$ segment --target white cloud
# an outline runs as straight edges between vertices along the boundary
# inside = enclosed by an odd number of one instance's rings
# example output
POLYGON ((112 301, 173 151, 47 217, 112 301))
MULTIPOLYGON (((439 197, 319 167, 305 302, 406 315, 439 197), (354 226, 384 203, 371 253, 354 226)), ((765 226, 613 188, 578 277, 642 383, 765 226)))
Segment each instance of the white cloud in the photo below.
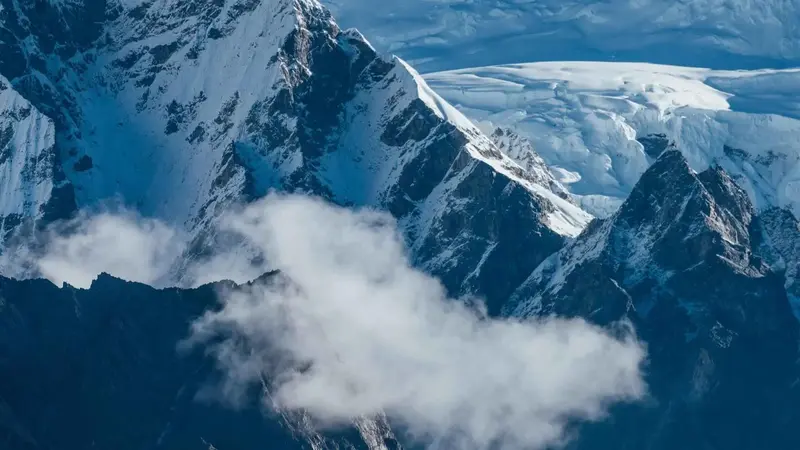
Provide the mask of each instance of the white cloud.
MULTIPOLYGON (((208 346, 226 377, 222 392, 234 401, 261 384, 263 374, 272 380, 270 406, 288 410, 304 410, 326 427, 348 424, 353 418, 384 413, 419 440, 470 450, 502 446, 538 449, 560 442, 570 420, 599 420, 611 402, 637 400, 645 391, 640 369, 645 352, 630 332, 615 335, 579 320, 550 319, 539 322, 487 318, 473 303, 448 298, 439 282, 410 266, 402 240, 391 217, 374 211, 341 209, 308 197, 274 195, 225 217, 213 236, 224 250, 203 261, 194 261, 180 268, 194 284, 219 279, 249 280, 270 267, 279 268, 290 282, 258 284, 222 294, 222 308, 195 321, 189 343, 208 346)), ((81 218, 46 232, 40 252, 21 247, 5 256, 19 266, 29 266, 56 282, 87 288, 99 272, 107 272, 125 279, 164 285, 187 247, 187 238, 161 222, 132 215, 105 213, 81 218)))
POLYGON ((127 280, 156 285, 164 284, 170 268, 181 255, 186 246, 186 239, 180 232, 155 219, 142 218, 131 212, 123 211, 112 213, 82 214, 70 221, 55 224, 35 237, 35 244, 27 241, 14 243, 6 250, 0 263, 4 274, 19 277, 36 276, 46 278, 58 285, 66 282, 75 287, 88 288, 99 273, 106 272, 127 280))
POLYGON ((309 198, 270 196, 227 223, 265 253, 292 283, 263 284, 226 293, 222 310, 208 313, 194 324, 193 343, 210 342, 221 367, 228 376, 224 391, 235 398, 250 385, 260 383, 264 373, 274 382, 270 399, 278 409, 305 410, 325 425, 347 424, 352 418, 383 412, 419 439, 443 441, 460 448, 487 448, 496 444, 537 449, 559 442, 570 419, 600 419, 610 402, 639 399, 646 390, 639 370, 645 353, 630 333, 619 338, 579 320, 552 319, 541 322, 489 319, 460 301, 447 298, 439 282, 409 266, 402 242, 390 217, 373 212, 343 210, 309 198))

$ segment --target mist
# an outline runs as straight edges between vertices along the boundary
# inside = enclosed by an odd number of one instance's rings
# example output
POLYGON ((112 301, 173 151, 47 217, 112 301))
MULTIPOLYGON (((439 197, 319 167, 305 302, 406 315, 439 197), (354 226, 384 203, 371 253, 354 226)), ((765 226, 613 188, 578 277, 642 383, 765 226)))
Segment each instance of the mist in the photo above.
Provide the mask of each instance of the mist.
POLYGON ((16 271, 8 265, 20 264, 53 281, 85 288, 103 271, 128 280, 163 286, 182 283, 173 276, 178 265, 193 284, 224 279, 247 281, 270 269, 280 269, 280 275, 249 285, 219 292, 220 307, 194 320, 183 347, 207 352, 214 360, 224 380, 214 388, 219 396, 234 406, 259 401, 269 410, 305 412, 323 429, 349 426, 354 419, 384 414, 413 440, 440 448, 479 449, 511 448, 542 449, 565 442, 571 423, 602 420, 612 403, 637 401, 647 393, 641 372, 646 352, 630 328, 602 329, 579 319, 544 318, 536 320, 487 317, 478 298, 450 298, 439 281, 412 266, 400 231, 390 215, 367 209, 347 209, 305 196, 271 194, 262 200, 226 214, 216 225, 216 232, 228 236, 227 247, 205 258, 186 258, 191 238, 162 222, 128 213, 87 215, 48 231, 37 251, 18 247, 14 257, 4 256, 5 273, 16 271))

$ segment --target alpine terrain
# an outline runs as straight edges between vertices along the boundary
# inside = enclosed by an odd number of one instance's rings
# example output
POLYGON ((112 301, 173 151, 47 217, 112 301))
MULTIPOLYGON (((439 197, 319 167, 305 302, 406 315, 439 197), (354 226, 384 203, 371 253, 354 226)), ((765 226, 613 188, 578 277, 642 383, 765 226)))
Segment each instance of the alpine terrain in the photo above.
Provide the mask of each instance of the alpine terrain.
MULTIPOLYGON (((497 323, 507 324, 513 337, 527 325, 546 328, 554 316, 621 344, 635 338, 647 356, 641 370, 646 392, 615 382, 614 394, 585 410, 568 402, 540 444, 513 442, 537 450, 553 445, 576 449, 725 449, 800 448, 800 162, 796 70, 728 71, 642 64, 541 63, 441 72, 423 76, 402 59, 378 51, 355 29, 342 30, 318 0, 0 0, 0 449, 312 449, 468 448, 415 430, 415 423, 390 412, 324 421, 307 413, 260 407, 257 401, 231 405, 217 399, 209 386, 223 379, 218 359, 237 362, 235 355, 183 348, 191 329, 211 311, 219 311, 221 294, 253 286, 292 286, 290 271, 222 231, 230 213, 279 193, 302 194, 357 211, 384 211, 392 216, 408 258, 408 270, 419 270, 441 281, 435 296, 470 306, 445 306, 450 318, 476 315, 467 332, 497 340, 498 361, 508 362, 513 340, 502 340, 497 323), (46 253, 54 233, 68 235, 81 227, 75 223, 96 212, 120 212, 162 224, 188 245, 149 286, 102 273, 85 289, 41 279, 49 273, 20 255, 46 253), (189 268, 228 253, 268 269, 255 280, 207 280, 189 268)), ((482 46, 508 42, 507 31, 525 41, 580 16, 563 45, 583 29, 609 38, 601 43, 613 50, 627 37, 604 25, 620 3, 552 6, 546 2, 439 2, 449 9, 443 24, 395 39, 393 27, 367 26, 382 45, 428 68, 453 68, 438 58, 438 43, 460 42, 469 49, 496 20, 546 18, 532 35, 516 33, 516 28, 486 36, 461 64, 511 62, 490 59, 482 46)), ((796 33, 776 2, 733 12, 719 4, 707 19, 731 18, 713 43, 689 33, 676 46, 708 45, 721 68, 734 69, 731 55, 744 55, 743 64, 797 60, 796 33), (760 45, 748 38, 760 23, 781 23, 774 29, 781 43, 779 49, 760 45), (751 9, 760 13, 744 28, 740 24, 751 9)), ((479 381, 469 387, 487 400, 537 380, 512 376, 501 392, 492 391, 504 365, 466 364, 479 381)), ((441 395, 423 399, 427 415, 436 412, 438 399, 458 398, 460 384, 440 380, 441 395)), ((376 6, 373 15, 390 5, 329 1, 350 22, 353 14, 376 6)), ((466 435, 484 425, 449 417, 442 435, 466 435)), ((664 30, 697 15, 689 5, 664 11, 664 30)), ((123 253, 139 242, 115 234, 98 253, 123 253)), ((621 49, 642 55, 667 45, 658 26, 639 49, 621 49)), ((273 381, 259 370, 255 398, 271 398, 273 381)), ((552 396, 536 390, 535 407, 561 412, 552 396)), ((294 376, 311 377, 321 368, 298 357, 294 376)), ((511 413, 502 408, 488 421, 506 432, 511 413)), ((563 342, 590 354, 595 346, 557 333, 563 342)), ((393 337, 394 326, 381 328, 366 320, 374 336, 393 337)), ((396 23, 422 2, 397 5, 396 23)), ((424 358, 412 359, 434 374, 441 362, 424 358)), ((397 280, 367 273, 379 287, 397 280)), ((401 403, 420 392, 391 392, 401 403)), ((490 439, 492 448, 508 448, 510 440, 490 439)), ((353 382, 351 398, 362 401, 358 383, 353 382)), ((331 237, 335 244, 349 243, 347 235, 331 237)), ((574 47, 576 58, 594 50, 574 47)), ((639 373, 639 360, 626 369, 639 373)))

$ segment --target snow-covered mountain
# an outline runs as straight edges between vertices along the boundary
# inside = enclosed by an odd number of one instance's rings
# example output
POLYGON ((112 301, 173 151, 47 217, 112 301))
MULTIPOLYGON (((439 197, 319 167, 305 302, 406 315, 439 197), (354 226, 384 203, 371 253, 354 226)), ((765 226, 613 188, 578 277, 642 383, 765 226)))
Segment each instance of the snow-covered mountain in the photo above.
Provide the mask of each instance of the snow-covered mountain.
POLYGON ((800 329, 796 316, 798 310, 797 297, 786 292, 784 270, 796 272, 798 268, 774 264, 772 253, 798 238, 796 220, 784 230, 794 227, 793 235, 776 233, 774 213, 758 216, 746 193, 718 166, 697 174, 678 150, 666 150, 645 173, 621 208, 610 218, 593 222, 580 237, 544 262, 517 291, 506 306, 507 312, 520 318, 552 314, 586 317, 601 324, 628 316, 650 348, 649 383, 654 400, 651 407, 618 413, 612 425, 602 425, 587 431, 577 449, 630 448, 793 448, 800 444, 794 430, 800 420, 795 407, 800 392, 795 389, 800 369, 797 364, 800 329))
POLYGON ((719 163, 748 192, 759 210, 774 207, 789 208, 797 215, 800 211, 800 113, 797 90, 800 85, 800 70, 726 71, 632 63, 551 62, 469 69, 428 75, 427 79, 436 90, 486 129, 502 126, 510 127, 533 143, 535 149, 585 209, 599 216, 609 216, 626 197, 644 171, 667 146, 673 144, 682 151, 693 169, 700 171, 719 163))
POLYGON ((798 22, 800 3, 796 0, 680 0, 603 0, 409 0, 401 2, 375 2, 360 0, 326 0, 343 25, 357 27, 370 36, 379 48, 397 53, 425 72, 491 65, 541 61, 630 61, 730 69, 777 68, 791 67, 800 64, 800 28, 798 22))
MULTIPOLYGON (((606 327, 627 318, 648 346, 652 403, 611 409, 612 421, 582 428, 575 449, 797 448, 798 314, 800 255, 797 70, 720 71, 637 64, 548 63, 473 69, 421 76, 403 60, 378 53, 358 30, 340 30, 325 7, 311 0, 0 0, 0 215, 3 241, 28 234, 79 211, 118 201, 143 216, 161 220, 193 240, 187 260, 218 250, 214 224, 230 206, 262 197, 272 190, 313 194, 340 205, 386 210, 396 218, 407 244, 411 264, 441 279, 449 295, 474 294, 486 298, 489 315, 512 315, 512 322, 554 314, 582 317, 606 327)), ((396 449, 398 444, 383 418, 359 418, 339 435, 319 435, 304 417, 265 417, 254 408, 237 412, 197 402, 194 396, 215 372, 203 352, 179 358, 174 349, 191 322, 215 301, 215 287, 155 289, 103 275, 88 289, 58 288, 42 280, 0 280, 0 440, 15 449, 87 448, 192 448, 230 450, 250 447, 396 449)), ((392 8, 391 23, 365 21, 383 48, 393 48, 429 68, 440 67, 442 52, 463 55, 452 63, 501 61, 529 51, 575 57, 630 55, 685 63, 698 55, 715 58, 719 67, 778 66, 797 60, 795 2, 723 3, 610 2, 591 4, 527 2, 412 2, 397 3, 330 2, 335 9, 380 15, 392 8), (429 6, 430 27, 408 36, 403 20, 429 6)), ((193 285, 179 264, 173 281, 193 285)))
POLYGON ((16 230, 25 217, 40 218, 51 220, 61 217, 54 207, 55 201, 59 196, 59 190, 64 183, 55 148, 55 127, 53 121, 43 114, 11 87, 8 81, 0 75, 0 174, 0 190, 3 194, 0 198, 0 242, 16 230))
MULTIPOLYGON (((271 189, 312 193, 340 204, 377 207, 391 212, 402 222, 418 265, 444 277, 453 291, 468 291, 467 273, 480 278, 483 264, 502 266, 495 259, 517 258, 527 271, 560 246, 564 236, 577 235, 592 217, 554 192, 539 174, 531 174, 503 153, 467 119, 430 90, 417 73, 400 59, 378 55, 358 31, 340 31, 325 8, 314 0, 263 0, 122 2, 115 0, 89 2, 10 4, 4 8, 5 42, 15 53, 0 68, 9 85, 52 121, 49 132, 58 156, 53 173, 64 173, 65 181, 46 173, 15 187, 19 197, 39 184, 53 183, 75 195, 62 195, 58 211, 86 208, 112 199, 199 236, 231 204, 260 197, 271 189), (492 219, 494 211, 520 208, 518 218, 528 224, 500 232, 503 222, 492 219), (514 242, 539 242, 538 251, 514 256, 514 242), (76 26, 91 19, 96 28, 76 26), (501 236, 509 241, 509 251, 499 241, 501 236), (468 226, 490 220, 491 226, 468 226), (482 191, 498 193, 490 196, 475 195, 482 191)), ((44 192, 38 204, 54 203, 44 192)), ((496 295, 506 295, 513 281, 496 295)))

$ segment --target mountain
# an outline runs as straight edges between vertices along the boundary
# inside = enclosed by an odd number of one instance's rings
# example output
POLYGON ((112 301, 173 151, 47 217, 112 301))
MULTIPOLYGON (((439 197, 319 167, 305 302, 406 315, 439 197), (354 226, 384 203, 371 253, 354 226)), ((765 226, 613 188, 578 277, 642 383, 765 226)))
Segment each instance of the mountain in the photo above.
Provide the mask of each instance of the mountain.
MULTIPOLYGON (((794 448, 799 442, 795 430, 800 418, 796 411, 800 325, 792 312, 783 274, 768 264, 767 252, 786 254, 785 237, 772 234, 778 221, 757 216, 747 196, 721 168, 694 173, 678 150, 666 150, 643 176, 629 198, 612 218, 594 221, 580 236, 537 267, 506 304, 504 314, 520 319, 542 317, 552 314, 583 317, 614 330, 621 318, 629 321, 648 348, 647 380, 650 398, 642 403, 613 407, 607 422, 577 426, 568 448, 593 450, 617 448, 712 449, 794 448)), ((305 417, 276 415, 248 402, 233 409, 203 394, 220 379, 212 355, 201 350, 178 352, 192 322, 205 311, 218 309, 217 292, 235 287, 228 281, 191 289, 159 289, 102 275, 87 289, 59 288, 47 281, 0 279, 0 377, 0 437, 10 449, 89 448, 138 448, 149 447, 215 449, 255 448, 268 444, 278 448, 314 448, 397 449, 402 447, 385 418, 360 419, 338 432, 320 434, 305 417)), ((257 281, 269 283, 278 275, 269 273, 257 281)))
POLYGON ((647 407, 618 411, 612 422, 588 428, 575 448, 603 449, 608 448, 727 448, 731 449, 792 448, 800 443, 793 430, 800 421, 795 407, 797 399, 799 325, 786 290, 783 271, 767 262, 784 237, 775 233, 775 218, 758 216, 746 193, 718 166, 697 174, 678 150, 665 151, 645 173, 621 208, 610 218, 593 222, 581 236, 544 262, 517 291, 506 306, 508 314, 525 317, 553 314, 585 317, 605 325, 624 317, 632 322, 649 349, 648 381, 653 399, 647 407))
MULTIPOLYGON (((320 434, 304 414, 285 416, 251 404, 231 409, 202 397, 204 387, 220 378, 206 352, 177 353, 193 319, 218 307, 216 293, 232 282, 198 286, 183 266, 217 251, 246 255, 246 249, 218 234, 217 224, 230 209, 277 191, 312 195, 341 206, 389 211, 398 223, 412 265, 440 279, 449 297, 482 296, 489 316, 506 318, 513 327, 554 316, 581 317, 615 333, 625 320, 647 346, 649 402, 611 407, 607 422, 574 426, 573 449, 709 449, 798 448, 798 282, 800 239, 797 196, 797 70, 726 71, 637 64, 555 63, 481 68, 428 75, 434 89, 405 61, 378 53, 358 30, 340 30, 327 9, 314 0, 0 0, 0 220, 3 246, 23 241, 63 219, 121 205, 142 217, 159 220, 192 242, 168 281, 183 288, 158 289, 102 275, 87 290, 42 281, 0 278, 0 440, 11 449, 172 448, 232 450, 255 447, 389 450, 401 447, 385 417, 359 418, 339 432, 320 434)), ((642 57, 669 46, 663 57, 715 56, 725 68, 766 61, 778 66, 794 59, 793 3, 717 5, 613 1, 584 5, 531 2, 436 2, 460 21, 402 39, 423 67, 428 45, 472 46, 472 32, 482 34, 481 43, 454 62, 508 57, 531 46, 508 44, 551 35, 536 48, 557 52, 579 40, 575 56, 623 50, 642 57), (544 33, 505 40, 532 10, 544 33), (781 46, 761 45, 766 23, 780 39, 781 46)), ((394 22, 419 11, 419 2, 392 5, 347 3, 372 14, 395 8, 394 22)))
POLYGON ((631 63, 549 62, 469 69, 427 75, 427 80, 441 95, 464 112, 484 129, 507 127, 529 140, 562 184, 568 188, 582 207, 597 216, 607 217, 622 203, 645 170, 671 142, 681 150, 694 170, 701 171, 715 164, 721 165, 750 195, 759 211, 774 207, 790 209, 797 216, 800 212, 796 192, 800 182, 798 140, 800 133, 797 96, 793 94, 800 83, 800 70, 721 71, 698 68, 631 63))
POLYGON ((196 237, 195 254, 214 246, 209 227, 230 205, 259 198, 272 189, 313 194, 342 205, 365 206, 388 210, 403 224, 416 264, 442 277, 455 294, 474 289, 480 277, 510 277, 480 292, 496 303, 537 264, 585 226, 592 217, 558 195, 497 149, 492 141, 428 88, 416 72, 400 59, 380 56, 357 30, 340 31, 326 9, 314 0, 195 0, 47 2, 21 5, 7 0, 3 9, 3 45, 11 49, 0 68, 9 85, 50 121, 42 119, 55 167, 12 186, 19 197, 35 190, 41 198, 26 210, 8 210, 14 221, 48 221, 40 211, 46 204, 61 212, 117 201, 145 216, 158 218, 196 237), (515 210, 514 219, 494 215, 499 210, 515 210), (536 251, 519 253, 519 243, 527 243, 536 251), (51 183, 59 189, 36 190, 51 183), (513 261, 515 269, 499 269, 513 261))
POLYGON ((281 448, 352 449, 378 449, 399 448, 385 422, 363 419, 349 429, 324 435, 318 433, 304 420, 288 420, 264 410, 256 401, 235 407, 204 396, 204 390, 218 381, 213 359, 201 351, 178 353, 177 348, 186 335, 190 323, 208 309, 217 308, 217 290, 229 284, 207 285, 191 290, 162 290, 101 275, 88 290, 57 287, 45 280, 16 281, 0 277, 0 324, 0 373, 4 382, 0 386, 0 440, 4 448, 17 450, 113 448, 118 449, 162 448, 183 449, 281 448))
POLYGON ((536 184, 546 187, 551 191, 560 197, 572 201, 572 198, 565 186, 561 184, 550 168, 536 151, 531 142, 509 127, 497 127, 489 135, 500 151, 518 164, 535 180, 536 184))
POLYGON ((736 0, 696 1, 645 0, 633 2, 622 0, 595 1, 589 0, 495 0, 409 0, 401 4, 368 2, 361 0, 325 0, 345 26, 355 26, 372 36, 379 48, 397 53, 425 72, 512 63, 542 61, 630 61, 730 69, 783 68, 796 66, 800 60, 797 20, 800 4, 795 0, 740 1, 736 0))

